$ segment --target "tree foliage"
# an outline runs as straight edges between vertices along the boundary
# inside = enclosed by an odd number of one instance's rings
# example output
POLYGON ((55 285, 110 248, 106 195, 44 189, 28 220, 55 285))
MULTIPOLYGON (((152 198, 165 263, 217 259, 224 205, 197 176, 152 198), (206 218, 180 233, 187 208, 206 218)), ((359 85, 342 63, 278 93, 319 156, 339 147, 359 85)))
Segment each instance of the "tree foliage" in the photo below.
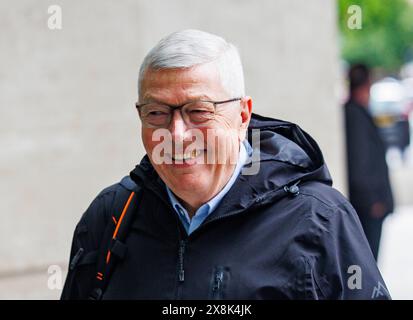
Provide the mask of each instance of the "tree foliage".
POLYGON ((412 59, 413 47, 413 4, 403 0, 338 0, 339 18, 339 25, 341 33, 341 45, 342 55, 344 59, 351 63, 362 61, 367 63, 373 67, 381 67, 386 70, 393 71, 397 70, 407 59, 412 59), (361 29, 349 29, 348 22, 351 15, 347 9, 352 5, 357 5, 361 8, 362 18, 361 29))

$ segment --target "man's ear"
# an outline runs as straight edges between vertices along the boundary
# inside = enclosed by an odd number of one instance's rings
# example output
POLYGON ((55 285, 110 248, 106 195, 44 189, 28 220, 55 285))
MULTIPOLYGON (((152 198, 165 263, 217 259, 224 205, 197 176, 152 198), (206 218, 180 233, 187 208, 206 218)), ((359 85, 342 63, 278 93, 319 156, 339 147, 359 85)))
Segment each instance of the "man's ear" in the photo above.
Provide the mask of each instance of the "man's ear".
POLYGON ((241 103, 241 123, 240 127, 239 140, 242 141, 245 139, 252 113, 252 99, 250 96, 247 96, 243 97, 240 103, 241 103))

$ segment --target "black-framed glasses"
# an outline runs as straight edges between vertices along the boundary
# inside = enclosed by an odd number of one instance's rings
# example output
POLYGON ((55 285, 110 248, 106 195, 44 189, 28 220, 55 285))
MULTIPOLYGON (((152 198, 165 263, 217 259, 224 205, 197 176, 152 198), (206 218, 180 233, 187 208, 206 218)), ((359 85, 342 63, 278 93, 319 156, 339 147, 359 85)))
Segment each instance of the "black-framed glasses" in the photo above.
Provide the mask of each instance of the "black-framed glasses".
POLYGON ((140 104, 136 103, 136 107, 139 113, 142 123, 145 127, 158 128, 165 128, 169 126, 172 119, 173 114, 176 109, 179 109, 182 117, 184 121, 187 125, 198 126, 204 125, 215 118, 215 114, 217 105, 241 100, 243 98, 239 97, 221 101, 197 100, 182 105, 176 106, 169 105, 157 102, 151 102, 140 104))

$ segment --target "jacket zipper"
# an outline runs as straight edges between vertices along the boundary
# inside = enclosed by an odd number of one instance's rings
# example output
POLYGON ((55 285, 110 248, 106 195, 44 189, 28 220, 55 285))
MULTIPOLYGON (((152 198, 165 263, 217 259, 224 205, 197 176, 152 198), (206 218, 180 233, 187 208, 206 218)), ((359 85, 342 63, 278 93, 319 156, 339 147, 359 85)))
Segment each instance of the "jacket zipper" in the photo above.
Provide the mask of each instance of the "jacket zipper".
POLYGON ((224 281, 224 268, 222 267, 218 267, 214 270, 212 282, 212 287, 210 293, 210 299, 215 299, 215 300, 224 298, 223 297, 224 281))
POLYGON ((181 299, 184 280, 185 280, 184 259, 185 252, 186 246, 186 240, 180 240, 178 254, 178 266, 177 271, 178 285, 177 289, 176 296, 177 299, 181 299))
POLYGON ((178 276, 179 282, 184 282, 184 258, 186 242, 185 240, 181 240, 180 242, 179 253, 179 261, 178 276))

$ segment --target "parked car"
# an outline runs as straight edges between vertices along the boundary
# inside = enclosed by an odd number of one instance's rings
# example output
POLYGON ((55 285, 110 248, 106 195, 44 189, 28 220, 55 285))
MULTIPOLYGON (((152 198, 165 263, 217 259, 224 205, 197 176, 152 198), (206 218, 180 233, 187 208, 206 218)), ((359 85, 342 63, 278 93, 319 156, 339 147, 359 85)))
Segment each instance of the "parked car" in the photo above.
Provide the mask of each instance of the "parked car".
POLYGON ((387 148, 392 147, 396 147, 404 154, 405 150, 410 143, 409 108, 409 100, 404 86, 397 80, 393 78, 385 78, 377 82, 372 85, 370 93, 370 104, 369 108, 371 113, 383 139, 387 148))

